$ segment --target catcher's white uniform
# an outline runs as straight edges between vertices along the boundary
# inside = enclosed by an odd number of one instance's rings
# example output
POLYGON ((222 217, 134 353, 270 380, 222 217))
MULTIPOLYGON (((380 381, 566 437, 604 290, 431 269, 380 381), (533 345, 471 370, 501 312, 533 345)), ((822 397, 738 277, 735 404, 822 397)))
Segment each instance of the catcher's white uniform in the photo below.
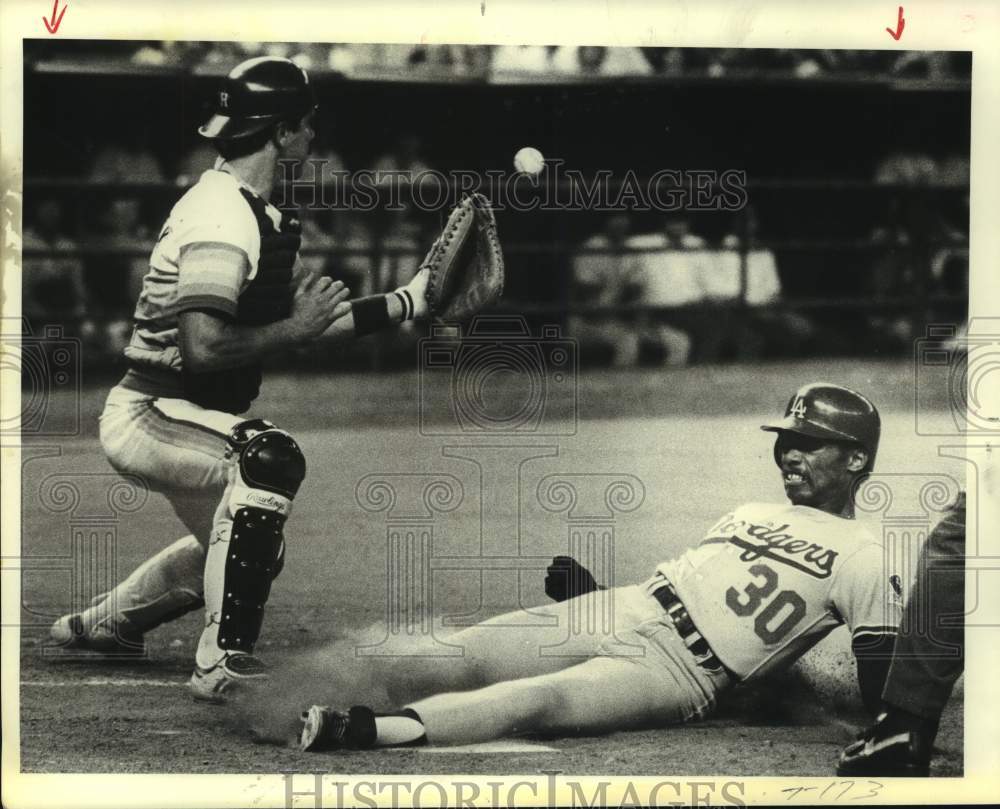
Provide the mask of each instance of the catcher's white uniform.
MULTIPOLYGON (((176 204, 158 237, 135 311, 136 326, 125 352, 129 369, 122 381, 110 391, 100 422, 100 438, 108 460, 119 471, 138 475, 155 491, 163 492, 190 533, 145 562, 102 601, 82 612, 82 626, 90 639, 99 642, 103 633, 109 643, 131 634, 139 634, 203 604, 204 586, 221 591, 223 578, 221 566, 206 571, 206 550, 225 505, 223 498, 232 475, 232 460, 227 458, 228 436, 246 417, 238 415, 255 395, 259 377, 254 369, 229 371, 225 387, 236 394, 230 407, 222 398, 219 405, 210 407, 191 401, 191 393, 205 389, 202 382, 195 390, 185 379, 178 342, 178 315, 193 308, 235 318, 241 297, 257 276, 264 228, 279 232, 287 221, 280 212, 232 173, 221 158, 176 204)), ((209 666, 223 653, 215 644, 214 632, 206 630, 199 648, 199 664, 209 666)), ((293 276, 301 266, 295 257, 293 276)))

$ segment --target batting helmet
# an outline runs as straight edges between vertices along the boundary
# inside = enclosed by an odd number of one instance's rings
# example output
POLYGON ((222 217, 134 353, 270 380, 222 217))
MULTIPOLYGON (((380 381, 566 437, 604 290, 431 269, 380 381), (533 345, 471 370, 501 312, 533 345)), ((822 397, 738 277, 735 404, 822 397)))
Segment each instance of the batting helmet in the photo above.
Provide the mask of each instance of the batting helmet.
MULTIPOLYGON (((785 410, 784 418, 777 422, 762 425, 761 430, 776 432, 789 431, 821 439, 836 441, 854 442, 862 446, 868 454, 868 462, 864 471, 870 471, 873 466, 880 439, 880 416, 875 406, 863 395, 845 387, 830 383, 817 382, 804 385, 790 399, 785 410)), ((780 465, 780 460, 775 449, 775 459, 780 465)))
POLYGON ((245 61, 235 67, 225 79, 216 97, 214 115, 198 130, 200 135, 212 139, 234 139, 248 136, 261 131, 271 124, 287 118, 302 117, 316 107, 315 97, 305 71, 288 59, 276 57, 257 57, 245 61))

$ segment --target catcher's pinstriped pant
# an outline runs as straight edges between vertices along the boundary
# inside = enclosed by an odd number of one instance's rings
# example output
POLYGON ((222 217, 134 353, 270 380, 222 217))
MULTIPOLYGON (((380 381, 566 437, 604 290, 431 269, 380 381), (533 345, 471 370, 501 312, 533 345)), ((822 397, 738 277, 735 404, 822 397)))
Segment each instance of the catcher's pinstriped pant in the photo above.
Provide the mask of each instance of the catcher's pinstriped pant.
POLYGON ((176 494, 197 494, 214 497, 216 506, 227 483, 225 456, 228 434, 244 417, 205 409, 182 399, 157 398, 118 386, 111 390, 100 419, 100 439, 108 460, 118 471, 140 475, 153 490, 162 492, 170 498, 176 494))
POLYGON ((190 533, 146 561, 114 589, 106 600, 83 611, 84 626, 100 627, 124 617, 135 631, 145 632, 184 613, 202 607, 206 552, 215 519, 227 487, 230 464, 225 457, 228 433, 243 417, 205 409, 181 399, 158 398, 117 386, 110 391, 100 419, 100 439, 107 458, 117 471, 139 476, 150 489, 163 494, 190 533))

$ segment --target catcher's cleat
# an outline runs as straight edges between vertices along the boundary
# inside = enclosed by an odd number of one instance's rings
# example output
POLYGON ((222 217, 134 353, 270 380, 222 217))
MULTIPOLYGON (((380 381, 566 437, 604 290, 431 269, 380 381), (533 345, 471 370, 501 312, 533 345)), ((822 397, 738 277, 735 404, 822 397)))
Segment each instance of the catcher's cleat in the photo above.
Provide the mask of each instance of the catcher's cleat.
POLYGON ((230 653, 216 664, 208 668, 196 667, 188 683, 189 690, 195 700, 217 704, 224 703, 233 690, 264 681, 268 676, 267 668, 260 660, 251 655, 243 653, 230 653))
POLYGON ((111 658, 137 658, 146 656, 146 647, 143 635, 123 620, 115 621, 108 619, 90 627, 85 627, 80 612, 59 617, 50 628, 50 645, 67 651, 111 658))
POLYGON ((837 775, 848 777, 860 776, 891 777, 928 777, 932 745, 932 739, 919 729, 892 728, 887 721, 887 714, 883 713, 865 736, 844 749, 838 762, 837 775))
POLYGON ((367 749, 375 746, 376 736, 375 714, 371 709, 363 706, 352 707, 348 712, 339 711, 326 706, 313 705, 309 710, 302 713, 301 718, 304 724, 300 735, 299 744, 301 750, 314 752, 326 750, 347 749, 367 749))

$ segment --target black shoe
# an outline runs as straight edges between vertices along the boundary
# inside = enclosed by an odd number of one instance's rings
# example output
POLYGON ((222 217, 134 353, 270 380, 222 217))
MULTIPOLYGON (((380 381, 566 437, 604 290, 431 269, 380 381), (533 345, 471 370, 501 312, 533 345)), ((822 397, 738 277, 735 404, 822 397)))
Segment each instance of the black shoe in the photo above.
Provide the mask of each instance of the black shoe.
POLYGON ((300 735, 299 746, 302 751, 314 751, 345 749, 367 749, 373 747, 376 737, 375 716, 371 709, 361 706, 352 707, 348 712, 339 711, 325 706, 314 705, 309 710, 302 713, 301 718, 304 724, 300 735))
POLYGON ((837 776, 928 777, 932 745, 932 737, 918 728, 893 727, 888 714, 883 712, 865 737, 851 744, 842 752, 837 768, 837 776))
POLYGON ((349 714, 324 706, 315 705, 301 715, 304 724, 300 736, 299 745, 301 750, 308 751, 339 749, 343 747, 349 721, 349 714))

